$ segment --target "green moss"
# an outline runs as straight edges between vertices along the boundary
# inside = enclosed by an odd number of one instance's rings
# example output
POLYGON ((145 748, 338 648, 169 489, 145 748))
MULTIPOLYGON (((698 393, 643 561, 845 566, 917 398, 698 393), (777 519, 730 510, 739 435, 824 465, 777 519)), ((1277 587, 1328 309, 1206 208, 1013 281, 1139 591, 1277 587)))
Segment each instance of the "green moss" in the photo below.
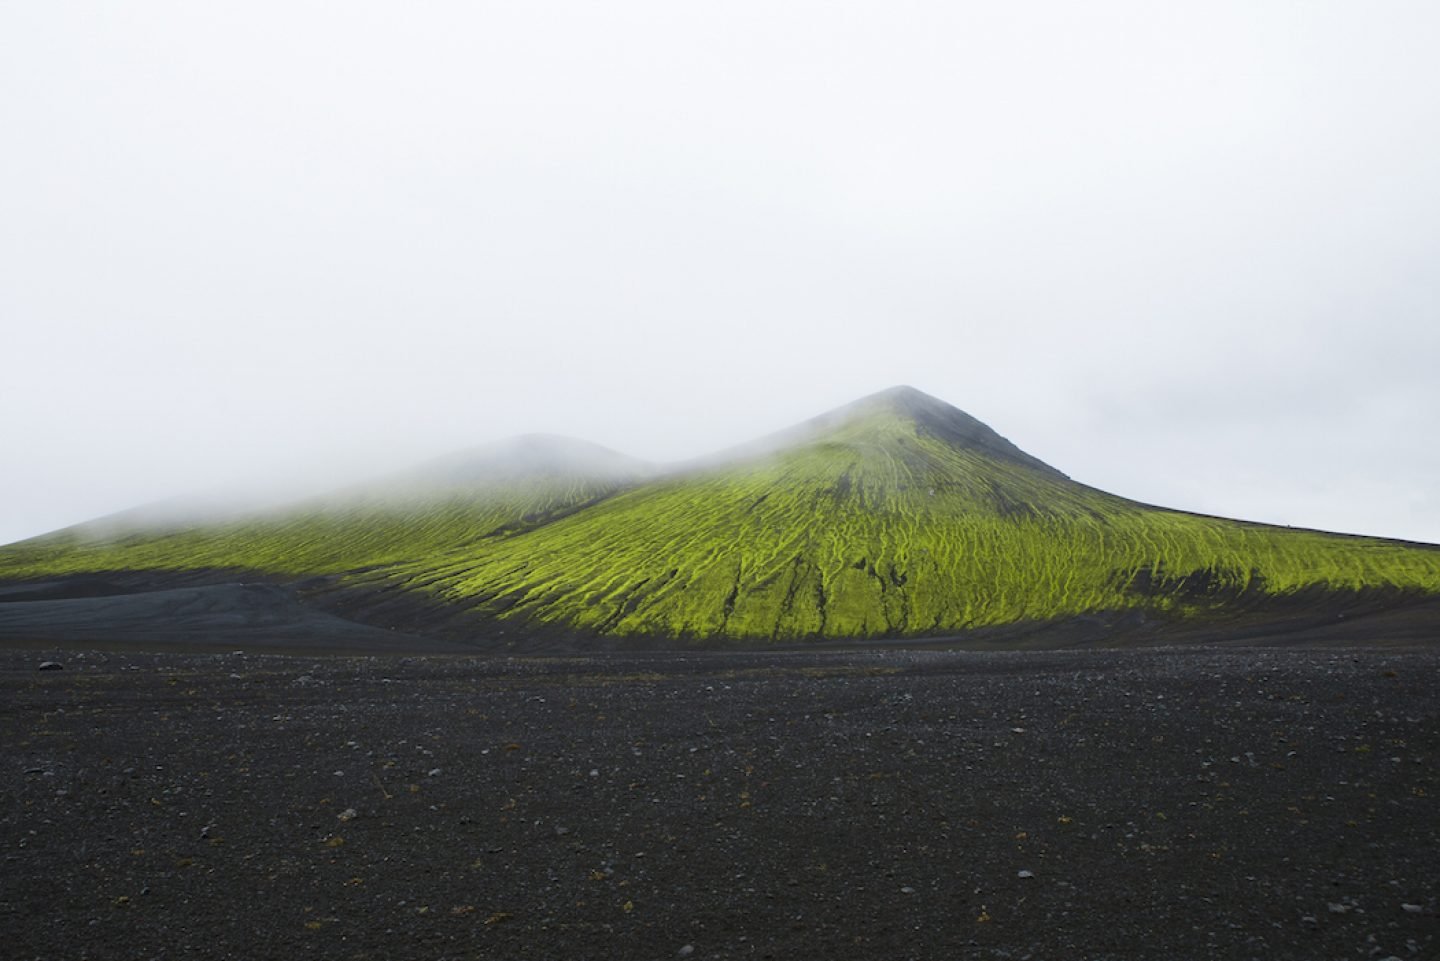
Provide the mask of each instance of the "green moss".
POLYGON ((267 520, 136 537, 121 543, 89 544, 58 537, 0 551, 0 577, 103 570, 241 567, 284 575, 343 574, 355 585, 399 586, 445 601, 465 601, 477 619, 522 619, 613 635, 788 640, 816 637, 918 636, 1099 611, 1146 609, 1196 615, 1257 595, 1282 595, 1320 586, 1339 590, 1388 589, 1440 593, 1440 549, 1194 516, 1143 506, 1071 482, 1040 464, 948 437, 905 410, 881 407, 768 457, 661 479, 625 489, 580 478, 505 486, 439 500, 306 511, 267 520))
POLYGON ((186 570, 229 567, 283 574, 306 575, 338 573, 435 558, 485 541, 513 536, 614 492, 616 483, 575 476, 550 477, 485 485, 472 491, 444 490, 429 496, 402 499, 375 494, 357 497, 329 507, 319 502, 281 513, 239 522, 141 531, 104 539, 79 528, 0 549, 0 577, 29 577, 102 570, 186 570))
POLYGON ((1440 590, 1440 553, 1391 543, 1230 522, 1149 508, 1076 485, 1057 476, 941 443, 901 419, 864 424, 768 460, 646 486, 512 542, 494 544, 440 566, 431 589, 447 599, 521 594, 520 602, 489 613, 507 617, 528 616, 616 634, 746 638, 863 637, 934 634, 981 626, 1135 607, 1198 611, 1209 605, 1186 584, 1166 592, 1164 573, 1210 572, 1212 594, 1227 597, 1262 583, 1268 593, 1286 593, 1317 584, 1354 589, 1383 586, 1430 591, 1440 590), (1136 590, 1137 571, 1159 590, 1136 590))

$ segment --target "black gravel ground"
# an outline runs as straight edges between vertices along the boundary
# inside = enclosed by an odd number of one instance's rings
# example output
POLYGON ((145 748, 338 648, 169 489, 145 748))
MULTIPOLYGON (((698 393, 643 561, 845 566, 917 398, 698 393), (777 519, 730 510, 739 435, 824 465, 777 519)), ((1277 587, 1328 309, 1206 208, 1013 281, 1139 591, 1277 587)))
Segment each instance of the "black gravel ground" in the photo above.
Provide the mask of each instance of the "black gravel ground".
POLYGON ((1162 649, 1139 651, 620 656, 551 659, 371 658, 0 651, 0 844, 0 956, 17 959, 276 958, 665 959, 669 958, 1440 959, 1440 653, 1162 649))

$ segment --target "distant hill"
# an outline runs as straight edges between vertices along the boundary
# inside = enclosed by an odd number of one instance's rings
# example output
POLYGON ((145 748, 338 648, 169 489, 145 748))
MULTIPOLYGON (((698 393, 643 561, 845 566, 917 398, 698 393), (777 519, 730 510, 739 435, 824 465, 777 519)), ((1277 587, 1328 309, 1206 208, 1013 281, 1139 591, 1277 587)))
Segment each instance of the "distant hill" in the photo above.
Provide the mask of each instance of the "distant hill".
POLYGON ((560 436, 525 435, 436 460, 395 475, 276 509, 245 513, 225 512, 221 521, 207 522, 201 510, 147 509, 126 512, 0 548, 0 578, 25 569, 34 574, 92 571, 233 569, 289 575, 329 574, 434 557, 476 542, 543 524, 643 481, 655 473, 652 466, 597 445, 560 436))
POLYGON ((1406 632, 1426 634, 1440 593, 1440 547, 1300 530, 1194 515, 1136 503, 1074 482, 966 413, 912 388, 899 386, 754 443, 664 470, 580 441, 534 435, 431 463, 379 484, 361 486, 273 513, 100 536, 82 526, 0 549, 0 577, 13 581, 104 574, 146 588, 253 578, 296 587, 308 602, 373 625, 493 647, 689 644, 774 644, 934 638, 988 638, 990 643, 1104 643, 1129 637, 1223 638, 1332 627, 1339 620, 1409 611, 1406 632))

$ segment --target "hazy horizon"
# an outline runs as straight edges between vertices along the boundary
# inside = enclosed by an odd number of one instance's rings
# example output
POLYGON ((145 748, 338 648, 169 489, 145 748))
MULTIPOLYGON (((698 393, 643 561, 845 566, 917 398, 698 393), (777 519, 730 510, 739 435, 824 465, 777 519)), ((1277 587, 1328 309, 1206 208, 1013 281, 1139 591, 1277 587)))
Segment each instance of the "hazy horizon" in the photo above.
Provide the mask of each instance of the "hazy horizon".
POLYGON ((1300 527, 1440 543, 1440 279, 1440 65, 1432 51, 1440 9, 1426 3, 1150 4, 742 3, 699 9, 660 3, 400 6, 254 3, 16 4, 0 10, 0 343, 0 544, 174 496, 276 484, 318 491, 524 432, 561 433, 659 463, 696 457, 763 436, 892 385, 910 384, 975 416, 1025 451, 1083 483, 1157 506, 1300 527))

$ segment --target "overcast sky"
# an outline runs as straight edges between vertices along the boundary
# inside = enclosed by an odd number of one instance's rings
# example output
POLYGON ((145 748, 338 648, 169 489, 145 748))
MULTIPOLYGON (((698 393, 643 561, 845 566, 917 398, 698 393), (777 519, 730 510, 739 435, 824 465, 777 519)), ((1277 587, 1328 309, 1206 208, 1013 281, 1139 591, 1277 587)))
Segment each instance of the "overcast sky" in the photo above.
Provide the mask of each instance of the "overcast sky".
POLYGON ((656 461, 693 456, 757 436, 892 384, 908 383, 959 406, 1075 479, 1151 503, 1256 520, 1440 542, 1440 3, 1419 2, 898 2, 552 3, 66 2, 0 3, 0 543, 184 492, 284 478, 324 484, 529 430, 573 434, 656 461))

